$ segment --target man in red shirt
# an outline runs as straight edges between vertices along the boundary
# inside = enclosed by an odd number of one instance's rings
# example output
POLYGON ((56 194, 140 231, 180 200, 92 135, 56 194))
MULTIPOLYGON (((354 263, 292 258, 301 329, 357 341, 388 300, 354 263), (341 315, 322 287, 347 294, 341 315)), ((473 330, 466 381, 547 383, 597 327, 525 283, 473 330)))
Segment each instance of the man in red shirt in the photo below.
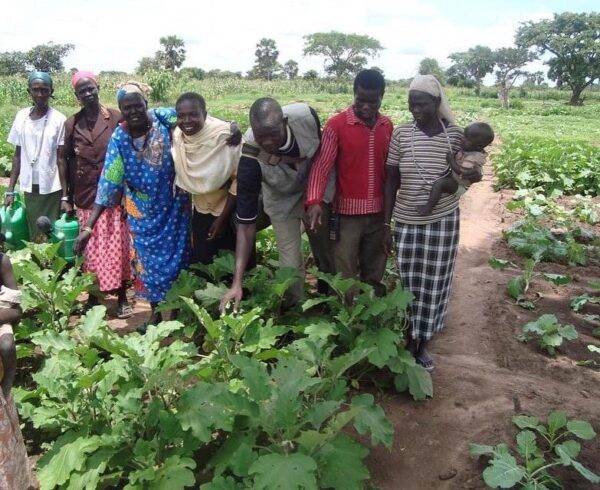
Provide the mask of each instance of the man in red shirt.
POLYGON ((344 277, 357 277, 373 286, 378 296, 386 291, 381 281, 385 270, 386 258, 383 246, 384 229, 383 212, 384 184, 384 168, 393 127, 391 120, 379 112, 385 89, 385 81, 381 73, 375 70, 361 70, 354 80, 354 102, 352 106, 330 118, 325 127, 319 152, 313 163, 309 178, 306 201, 307 213, 311 228, 317 227, 322 221, 322 200, 330 172, 335 167, 337 172, 336 193, 334 208, 339 217, 339 232, 333 249, 336 271, 344 277))

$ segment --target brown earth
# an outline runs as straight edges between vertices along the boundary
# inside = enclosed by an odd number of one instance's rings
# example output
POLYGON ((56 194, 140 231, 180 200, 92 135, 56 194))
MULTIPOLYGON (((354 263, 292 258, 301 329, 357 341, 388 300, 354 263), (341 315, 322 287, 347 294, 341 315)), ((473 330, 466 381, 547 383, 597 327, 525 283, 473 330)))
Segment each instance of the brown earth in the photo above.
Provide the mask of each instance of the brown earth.
MULTIPOLYGON (((575 361, 593 357, 584 346, 589 343, 600 344, 591 334, 591 329, 572 313, 569 307, 570 297, 583 293, 588 280, 600 278, 600 267, 569 268, 555 264, 542 264, 540 270, 546 272, 563 273, 567 270, 580 281, 568 286, 556 287, 540 279, 532 283, 532 290, 542 293, 534 311, 527 311, 515 305, 506 294, 506 284, 519 270, 494 271, 487 263, 491 255, 523 263, 503 243, 501 233, 511 219, 504 207, 508 195, 492 191, 492 170, 488 170, 482 182, 472 187, 461 201, 461 237, 447 327, 436 339, 432 349, 437 366, 433 375, 435 395, 433 399, 423 402, 414 402, 406 395, 384 394, 380 401, 395 427, 394 445, 391 450, 380 447, 373 449, 368 464, 374 477, 374 484, 383 489, 473 489, 486 487, 480 475, 486 464, 469 456, 468 447, 470 442, 489 444, 514 441, 516 431, 510 420, 518 412, 544 417, 553 409, 564 409, 570 416, 588 420, 600 432, 600 372, 576 365, 575 361), (535 343, 524 344, 516 339, 520 326, 544 313, 555 313, 562 323, 574 323, 582 338, 552 358, 543 353, 535 343)), ((583 443, 581 461, 596 473, 600 472, 600 440, 583 443)), ((568 471, 563 474, 563 482, 568 489, 592 488, 580 476, 568 471)))

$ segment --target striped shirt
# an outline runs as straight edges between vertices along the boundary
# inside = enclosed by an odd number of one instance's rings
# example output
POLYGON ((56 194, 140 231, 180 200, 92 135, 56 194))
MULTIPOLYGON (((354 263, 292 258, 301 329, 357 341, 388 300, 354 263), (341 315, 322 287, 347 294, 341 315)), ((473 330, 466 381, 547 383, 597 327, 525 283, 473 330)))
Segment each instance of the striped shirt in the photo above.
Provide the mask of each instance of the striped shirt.
POLYGON ((378 114, 376 123, 371 129, 355 115, 353 106, 330 118, 324 130, 320 150, 313 162, 307 187, 306 206, 322 202, 330 172, 335 167, 337 171, 335 209, 338 213, 346 215, 361 215, 378 213, 383 210, 384 178, 384 168, 393 127, 391 120, 385 116, 378 114))
POLYGON ((415 206, 425 204, 429 196, 431 185, 435 180, 443 176, 448 170, 446 155, 450 151, 449 144, 454 154, 461 148, 462 136, 462 129, 451 124, 446 128, 447 138, 445 132, 429 137, 412 123, 397 126, 393 132, 386 165, 399 168, 400 176, 400 188, 397 194, 393 216, 396 223, 415 224, 427 224, 435 222, 454 211, 458 206, 459 196, 443 194, 429 216, 422 216, 417 213, 415 206), (411 144, 414 148, 414 157, 411 148, 411 144))

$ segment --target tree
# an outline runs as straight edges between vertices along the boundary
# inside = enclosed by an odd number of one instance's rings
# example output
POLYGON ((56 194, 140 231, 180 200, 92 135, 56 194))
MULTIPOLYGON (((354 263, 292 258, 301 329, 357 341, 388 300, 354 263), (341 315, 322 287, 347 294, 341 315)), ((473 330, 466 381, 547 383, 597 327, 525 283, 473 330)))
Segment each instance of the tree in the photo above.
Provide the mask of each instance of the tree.
POLYGON ((524 84, 535 86, 541 86, 544 82, 545 80, 545 76, 543 71, 536 71, 534 72, 529 72, 525 74, 525 79, 524 84))
POLYGON ((293 79, 297 77, 298 76, 299 68, 298 64, 296 61, 289 59, 283 66, 283 71, 285 75, 288 79, 293 79))
POLYGON ((27 70, 27 58, 25 53, 17 51, 10 52, 4 52, 0 53, 0 75, 4 76, 7 75, 15 75, 25 73, 27 70))
POLYGON ((63 59, 75 46, 72 44, 56 44, 50 41, 49 43, 35 46, 28 51, 26 55, 27 63, 31 65, 35 70, 47 72, 61 72, 64 68, 63 59))
POLYGON ((196 67, 183 67, 179 72, 180 75, 187 76, 192 79, 201 80, 205 78, 206 77, 206 73, 202 68, 196 67))
POLYGON ((161 64, 155 57, 145 56, 138 61, 138 65, 136 69, 136 73, 140 74, 144 74, 150 71, 161 68, 161 64))
POLYGON ((498 48, 494 53, 496 68, 495 74, 496 76, 496 83, 498 87, 498 95, 503 108, 508 108, 510 104, 509 95, 510 90, 519 77, 527 74, 520 69, 527 63, 535 59, 534 55, 524 48, 510 48, 498 48))
POLYGON ((487 74, 492 73, 495 61, 493 52, 489 47, 478 45, 466 51, 451 53, 449 57, 454 63, 454 74, 460 74, 460 78, 465 79, 472 78, 475 83, 475 93, 479 95, 483 79, 487 74))
POLYGON ((322 56, 326 58, 325 65, 325 72, 337 78, 351 77, 363 68, 367 62, 367 58, 377 55, 383 48, 379 41, 369 36, 356 34, 348 34, 335 31, 329 32, 319 32, 304 36, 305 42, 304 51, 304 55, 311 55, 322 56))
POLYGON ((580 105, 583 101, 581 95, 585 88, 600 78, 600 13, 596 12, 586 13, 574 13, 566 12, 561 14, 554 14, 553 19, 536 22, 531 21, 523 23, 517 30, 516 39, 516 44, 524 48, 534 47, 539 55, 549 52, 554 55, 547 63, 549 67, 548 78, 557 81, 557 85, 567 84, 571 89, 570 105, 580 105))
POLYGON ((441 67, 436 59, 432 58, 425 58, 421 60, 419 65, 418 72, 421 75, 426 75, 430 74, 436 77, 440 83, 445 84, 445 74, 441 67))
POLYGON ((447 84, 458 87, 464 87, 471 88, 475 87, 476 83, 475 79, 471 77, 462 64, 452 64, 446 71, 445 75, 447 84))
POLYGON ((253 69, 247 74, 252 78, 262 78, 267 80, 271 80, 277 77, 282 68, 280 64, 277 60, 279 53, 276 43, 273 39, 266 38, 262 38, 256 46, 255 55, 255 63, 253 69))
POLYGON ((162 51, 157 52, 156 57, 161 61, 164 68, 173 71, 181 66, 185 60, 186 56, 185 44, 183 40, 177 36, 173 35, 168 35, 170 36, 161 37, 159 41, 162 46, 162 51))
POLYGON ((319 78, 319 75, 317 71, 312 69, 307 71, 303 74, 303 78, 307 80, 315 80, 319 78))

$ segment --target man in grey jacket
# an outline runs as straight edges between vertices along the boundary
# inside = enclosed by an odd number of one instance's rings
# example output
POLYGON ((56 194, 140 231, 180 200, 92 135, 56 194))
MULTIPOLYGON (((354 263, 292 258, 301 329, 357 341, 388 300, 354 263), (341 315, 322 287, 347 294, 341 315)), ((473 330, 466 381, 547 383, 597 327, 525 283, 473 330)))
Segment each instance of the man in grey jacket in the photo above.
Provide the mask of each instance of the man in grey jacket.
MULTIPOLYGON (((238 222, 236 250, 235 272, 231 288, 223 297, 221 303, 222 310, 233 300, 235 310, 242 298, 242 284, 243 276, 254 246, 260 194, 261 190, 265 214, 270 218, 276 238, 280 267, 295 267, 303 277, 304 271, 304 262, 301 245, 302 222, 305 215, 303 202, 312 159, 319 147, 321 134, 320 122, 315 111, 305 103, 294 103, 281 107, 277 101, 271 98, 261 98, 254 102, 250 110, 250 128, 245 135, 245 142, 237 173, 237 202, 236 217, 238 222)), ((334 272, 332 249, 328 238, 327 219, 323 219, 323 226, 308 234, 312 252, 317 266, 322 272, 334 272)), ((297 303, 302 297, 304 280, 300 279, 288 291, 286 302, 288 306, 297 303)), ((334 191, 334 179, 331 179, 326 194, 326 202, 331 202, 334 191)))

